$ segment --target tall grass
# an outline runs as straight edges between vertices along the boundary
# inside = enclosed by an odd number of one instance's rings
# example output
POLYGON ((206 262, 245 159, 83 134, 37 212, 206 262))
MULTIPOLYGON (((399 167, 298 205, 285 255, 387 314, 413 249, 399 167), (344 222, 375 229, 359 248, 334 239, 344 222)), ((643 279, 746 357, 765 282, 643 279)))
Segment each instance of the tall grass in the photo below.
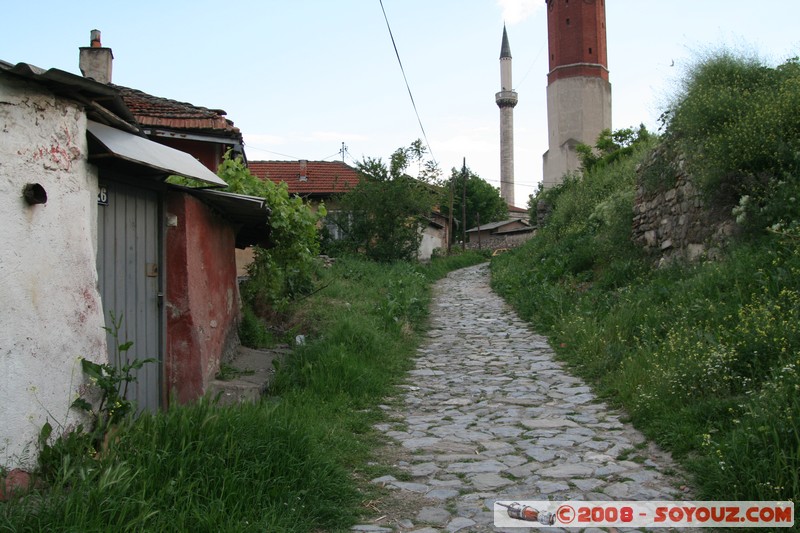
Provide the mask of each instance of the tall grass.
POLYGON ((351 258, 339 260, 334 267, 321 273, 320 283, 328 287, 295 306, 294 315, 307 340, 279 369, 270 395, 257 405, 219 406, 211 398, 127 422, 112 433, 108 449, 98 456, 67 454, 44 489, 0 506, 0 531, 263 531, 298 532, 346 529, 358 519, 366 495, 357 478, 367 466, 370 451, 378 441, 371 427, 383 414, 377 407, 391 393, 408 368, 426 318, 430 283, 453 267, 484 261, 481 255, 469 254, 435 261, 431 267, 406 264, 378 265, 351 258))
MULTIPOLYGON (((750 232, 727 250, 727 257, 719 261, 655 269, 629 244, 630 226, 623 227, 625 201, 636 185, 636 169, 640 156, 635 155, 571 180, 548 195, 555 207, 549 222, 526 247, 493 260, 493 285, 526 317, 550 337, 560 356, 591 381, 608 400, 624 407, 637 427, 679 457, 695 476, 697 495, 706 499, 777 500, 800 501, 800 237, 796 194, 764 194, 740 213, 750 217, 750 232), (610 222, 597 225, 592 217, 610 205, 610 222)), ((746 153, 766 154, 763 143, 736 147, 748 121, 760 120, 757 113, 734 113, 730 121, 721 120, 728 111, 756 106, 770 117, 768 98, 745 103, 736 100, 749 97, 739 84, 713 91, 711 82, 755 75, 764 82, 753 90, 769 92, 762 84, 774 81, 781 91, 789 91, 798 70, 794 60, 772 72, 748 60, 737 66, 727 55, 717 64, 702 62, 697 78, 701 91, 688 90, 687 107, 676 110, 677 121, 664 142, 676 142, 707 134, 702 128, 714 127, 707 144, 699 143, 692 158, 722 157, 715 147, 746 153)), ((760 166, 756 157, 749 159, 745 178, 758 175, 768 190, 800 191, 800 178, 783 158, 760 166), (781 175, 771 175, 778 164, 781 175)), ((791 127, 770 136, 775 145, 794 146, 799 139, 791 127)), ((746 167, 722 167, 718 173, 701 176, 701 183, 720 183, 719 178, 746 167)), ((783 117, 788 94, 781 93, 780 112, 783 117)))
POLYGON ((543 274, 532 276, 525 270, 545 268, 539 241, 531 243, 527 249, 494 260, 495 286, 527 317, 550 336, 560 355, 584 375, 596 382, 602 394, 625 407, 635 423, 651 437, 684 460, 697 476, 699 494, 714 499, 800 499, 800 303, 800 254, 796 243, 767 235, 760 242, 739 244, 726 261, 647 272, 614 289, 577 281, 574 275, 560 274, 556 280, 543 274))

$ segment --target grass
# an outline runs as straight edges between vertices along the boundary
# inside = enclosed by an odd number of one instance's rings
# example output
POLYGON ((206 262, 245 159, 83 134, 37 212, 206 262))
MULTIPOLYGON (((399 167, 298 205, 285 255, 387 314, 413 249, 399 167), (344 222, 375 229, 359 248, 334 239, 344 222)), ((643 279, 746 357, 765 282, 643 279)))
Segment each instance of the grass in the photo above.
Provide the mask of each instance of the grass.
POLYGON ((215 379, 223 381, 228 381, 236 379, 241 376, 253 375, 256 371, 249 369, 241 369, 237 368, 230 364, 226 363, 222 363, 220 366, 220 371, 215 377, 215 379))
POLYGON ((66 454, 42 489, 0 506, 0 531, 279 531, 292 532, 345 530, 357 521, 371 495, 369 456, 381 440, 371 426, 387 417, 377 406, 397 391, 395 387, 404 376, 426 323, 430 284, 451 269, 486 260, 482 255, 467 254, 435 261, 431 266, 405 264, 379 265, 348 258, 339 259, 334 267, 320 273, 327 288, 301 302, 293 311, 306 340, 278 370, 271 395, 256 405, 220 406, 209 399, 128 421, 113 432, 107 450, 96 456, 66 454))
POLYGON ((796 239, 768 234, 750 238, 730 248, 726 260, 654 270, 640 266, 635 276, 604 285, 595 281, 607 274, 603 261, 594 262, 588 272, 566 272, 548 258, 572 253, 544 229, 527 247, 493 260, 494 286, 543 333, 548 335, 560 358, 593 383, 602 397, 626 410, 634 424, 684 463, 693 475, 698 496, 705 499, 772 500, 800 500, 800 268, 800 248, 796 239))
MULTIPOLYGON (((725 182, 743 195, 734 213, 744 230, 739 240, 729 245, 724 259, 658 268, 630 244, 632 194, 647 176, 637 175, 646 150, 567 180, 562 186, 539 195, 554 208, 549 220, 526 246, 492 260, 493 286, 528 320, 550 338, 558 356, 594 385, 599 395, 627 412, 631 421, 651 439, 670 451, 693 475, 693 490, 699 500, 800 501, 800 202, 800 172, 796 151, 786 158, 777 157, 800 141, 799 128, 771 128, 770 136, 755 140, 742 132, 759 132, 765 123, 756 116, 764 113, 777 120, 796 120, 785 113, 787 101, 800 100, 800 67, 795 59, 773 70, 746 61, 739 65, 724 55, 719 65, 704 60, 673 111, 679 119, 669 125, 659 147, 705 137, 709 142, 693 143, 686 162, 701 186, 725 182), (741 80, 755 73, 776 87, 759 86, 763 94, 781 94, 781 100, 773 104, 771 98, 750 98, 745 91, 729 89, 724 81, 731 76, 741 80), (708 124, 721 104, 752 111, 732 114, 728 119, 708 124), (728 160, 718 149, 722 147, 747 159, 728 160), (717 165, 712 172, 698 161, 717 165)), ((622 455, 636 457, 633 450, 622 455)))
MULTIPOLYGON (((492 260, 493 286, 528 320, 550 340, 560 358, 593 384, 601 397, 627 411, 631 421, 650 438, 673 453, 693 475, 695 492, 701 500, 800 500, 800 240, 796 217, 786 221, 783 232, 751 229, 727 249, 727 256, 722 260, 655 268, 629 243, 630 223, 623 215, 632 211, 630 204, 617 203, 604 223, 592 223, 592 214, 611 197, 624 198, 623 189, 636 187, 635 170, 642 156, 634 153, 630 158, 570 181, 546 196, 554 207, 551 219, 526 246, 492 260)), ((795 197, 772 197, 761 211, 793 216, 795 197)), ((798 175, 786 175, 783 179, 799 188, 798 175)))

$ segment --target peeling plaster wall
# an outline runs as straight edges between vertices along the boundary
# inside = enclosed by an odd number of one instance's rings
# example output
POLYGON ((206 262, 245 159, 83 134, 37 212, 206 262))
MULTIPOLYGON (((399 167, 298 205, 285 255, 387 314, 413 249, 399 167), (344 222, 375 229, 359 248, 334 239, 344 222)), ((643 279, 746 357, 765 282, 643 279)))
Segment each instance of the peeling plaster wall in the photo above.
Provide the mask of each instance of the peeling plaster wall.
POLYGON ((219 371, 221 363, 234 348, 238 340, 237 330, 240 308, 235 255, 235 232, 231 224, 216 214, 200 200, 182 192, 170 192, 166 198, 167 212, 177 217, 177 226, 167 229, 167 343, 166 366, 168 396, 181 404, 198 399, 205 393, 209 383, 219 371))
POLYGON ((429 225, 422 232, 422 236, 418 253, 418 260, 422 261, 426 261, 430 260, 433 254, 434 250, 446 248, 446 232, 444 228, 441 229, 433 227, 429 225))
POLYGON ((102 305, 97 288, 96 253, 97 178, 95 169, 87 162, 86 117, 82 109, 70 101, 56 97, 35 84, 0 75, 0 238, 0 420, 0 464, 7 467, 28 466, 35 460, 35 442, 42 425, 52 416, 51 423, 54 427, 74 425, 76 414, 67 410, 83 380, 78 358, 82 356, 102 362, 107 359, 102 305), (29 206, 21 195, 26 183, 40 183, 47 192, 47 204, 29 206))

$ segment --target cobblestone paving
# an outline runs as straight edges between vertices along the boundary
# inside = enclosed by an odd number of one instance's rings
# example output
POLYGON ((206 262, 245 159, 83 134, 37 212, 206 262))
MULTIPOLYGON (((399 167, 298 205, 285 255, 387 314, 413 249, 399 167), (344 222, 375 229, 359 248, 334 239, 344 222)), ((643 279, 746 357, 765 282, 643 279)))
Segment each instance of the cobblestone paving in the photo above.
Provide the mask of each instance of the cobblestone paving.
POLYGON ((394 422, 377 426, 401 448, 407 459, 396 464, 408 474, 401 481, 389 475, 371 481, 393 489, 393 497, 412 496, 422 503, 402 518, 353 527, 354 531, 398 531, 424 533, 467 531, 494 531, 492 509, 495 500, 663 500, 686 499, 677 468, 668 455, 647 442, 639 432, 620 420, 621 415, 596 399, 590 387, 556 361, 546 339, 532 332, 501 299, 490 290, 488 264, 453 272, 436 285, 432 313, 432 327, 418 353, 418 359, 405 387, 403 406, 389 409, 394 422))

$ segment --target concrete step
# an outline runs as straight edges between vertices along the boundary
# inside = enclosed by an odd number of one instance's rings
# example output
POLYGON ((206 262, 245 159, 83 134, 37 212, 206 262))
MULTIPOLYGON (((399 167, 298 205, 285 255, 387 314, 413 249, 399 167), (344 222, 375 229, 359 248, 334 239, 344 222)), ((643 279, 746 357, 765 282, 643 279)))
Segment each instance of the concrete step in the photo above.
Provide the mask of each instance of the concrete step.
POLYGON ((208 392, 214 398, 218 397, 220 405, 232 405, 245 402, 257 402, 263 394, 267 391, 275 373, 274 361, 280 361, 292 351, 288 345, 280 345, 269 349, 253 349, 240 346, 232 360, 224 364, 228 372, 223 372, 214 380, 209 383, 208 392))

